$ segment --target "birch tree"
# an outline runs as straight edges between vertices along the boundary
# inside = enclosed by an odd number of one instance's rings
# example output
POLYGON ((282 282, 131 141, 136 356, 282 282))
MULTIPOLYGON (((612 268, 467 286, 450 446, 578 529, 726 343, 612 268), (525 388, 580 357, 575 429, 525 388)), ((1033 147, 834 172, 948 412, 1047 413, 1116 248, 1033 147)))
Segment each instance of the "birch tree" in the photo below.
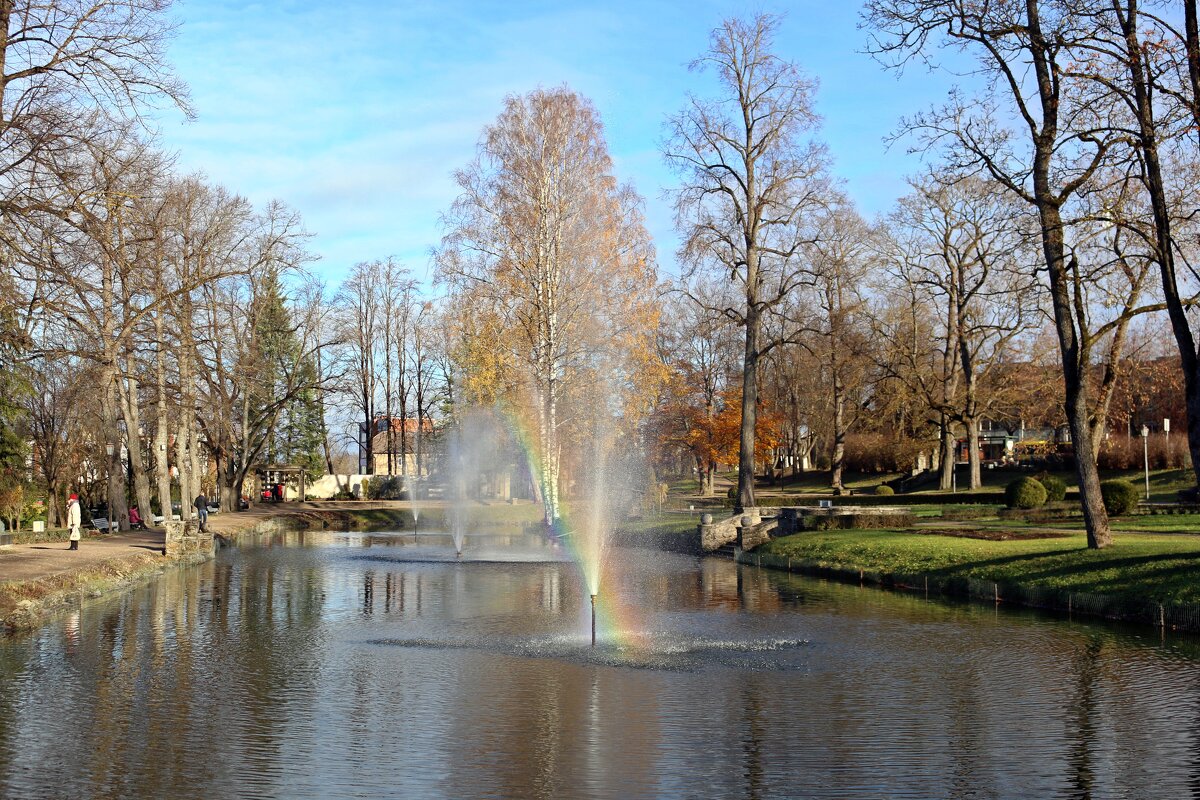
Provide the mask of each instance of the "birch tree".
POLYGON ((564 87, 508 97, 497 121, 484 130, 473 162, 455 174, 461 193, 444 219, 447 231, 437 254, 439 278, 475 298, 498 323, 506 345, 524 373, 537 439, 538 483, 548 525, 560 517, 561 427, 566 420, 560 404, 571 384, 600 353, 616 348, 619 332, 638 323, 643 306, 631 312, 626 303, 654 287, 653 254, 639 214, 637 194, 615 180, 599 115, 590 102, 564 87))

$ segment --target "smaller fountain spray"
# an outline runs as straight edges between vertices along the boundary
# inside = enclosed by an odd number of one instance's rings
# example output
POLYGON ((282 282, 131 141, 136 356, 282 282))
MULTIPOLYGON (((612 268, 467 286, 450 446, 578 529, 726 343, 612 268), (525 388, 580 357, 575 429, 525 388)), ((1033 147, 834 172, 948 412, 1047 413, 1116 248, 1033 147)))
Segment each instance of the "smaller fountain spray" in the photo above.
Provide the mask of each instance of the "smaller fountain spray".
POLYGON ((591 604, 591 646, 594 648, 596 644, 596 608, 597 594, 590 594, 591 604))

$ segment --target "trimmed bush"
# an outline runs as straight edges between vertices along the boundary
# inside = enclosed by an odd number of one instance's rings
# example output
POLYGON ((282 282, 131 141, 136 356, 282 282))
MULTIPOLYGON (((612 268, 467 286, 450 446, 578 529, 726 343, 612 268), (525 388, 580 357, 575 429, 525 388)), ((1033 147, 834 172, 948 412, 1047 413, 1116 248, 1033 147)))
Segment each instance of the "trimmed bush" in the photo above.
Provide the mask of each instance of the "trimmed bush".
POLYGON ((1027 509, 1041 507, 1047 501, 1047 492, 1044 486, 1034 478, 1028 477, 1021 477, 1009 483, 1005 491, 1005 503, 1010 508, 1020 508, 1027 509))
POLYGON ((1100 487, 1105 508, 1109 515, 1116 516, 1125 515, 1133 512, 1137 508, 1140 498, 1140 493, 1137 487, 1125 480, 1109 480, 1101 483, 1100 487))
POLYGON ((1067 487, 1066 483, 1060 478, 1052 474, 1044 473, 1036 476, 1036 478, 1043 486, 1046 490, 1047 494, 1047 502, 1060 502, 1064 500, 1066 495, 1067 487))
POLYGON ((1035 524, 1070 521, 1082 518, 1082 509, 1075 503, 1056 503, 1037 508, 1030 509, 1012 508, 1001 509, 996 513, 1000 519, 1009 520, 1019 520, 1035 524))
POLYGON ((881 484, 875 488, 874 495, 881 496, 894 496, 894 490, 889 486, 885 484, 881 484))
POLYGON ((376 500, 398 500, 405 499, 404 482, 402 476, 376 476, 371 479, 367 485, 366 495, 367 499, 376 500))
POLYGON ((841 530, 864 530, 869 529, 884 530, 909 529, 915 525, 915 516, 910 512, 895 514, 884 514, 866 511, 858 513, 828 516, 820 515, 801 515, 798 519, 799 530, 814 531, 841 530))

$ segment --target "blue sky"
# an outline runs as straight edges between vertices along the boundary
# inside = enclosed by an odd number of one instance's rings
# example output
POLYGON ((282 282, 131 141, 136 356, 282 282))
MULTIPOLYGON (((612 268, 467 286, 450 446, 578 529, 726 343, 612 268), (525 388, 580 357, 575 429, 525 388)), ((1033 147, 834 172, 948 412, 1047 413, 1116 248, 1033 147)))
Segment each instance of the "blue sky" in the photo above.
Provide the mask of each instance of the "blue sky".
POLYGON ((704 95, 714 89, 710 75, 689 72, 685 65, 705 49, 709 31, 724 18, 764 10, 785 15, 776 50, 819 79, 818 110, 825 119, 819 135, 829 144, 836 172, 866 215, 884 211, 905 189, 904 178, 920 166, 899 144, 886 151, 883 139, 895 129, 900 116, 944 98, 950 79, 915 68, 899 80, 862 53, 866 35, 857 29, 859 4, 808 0, 762 6, 716 0, 693 2, 390 2, 347 0, 337 3, 217 0, 184 0, 174 10, 182 26, 170 52, 178 73, 190 86, 198 118, 191 123, 169 115, 161 120, 164 146, 178 153, 180 171, 197 171, 260 204, 276 198, 299 210, 313 238, 309 247, 321 258, 314 270, 335 285, 353 263, 395 255, 421 276, 429 268, 429 252, 441 236, 439 217, 457 195, 451 172, 471 160, 481 129, 496 117, 506 95, 564 83, 590 98, 601 112, 619 179, 631 181, 646 199, 648 224, 664 271, 674 272, 677 240, 665 191, 673 182, 658 153, 665 117, 681 107, 688 92, 704 95))

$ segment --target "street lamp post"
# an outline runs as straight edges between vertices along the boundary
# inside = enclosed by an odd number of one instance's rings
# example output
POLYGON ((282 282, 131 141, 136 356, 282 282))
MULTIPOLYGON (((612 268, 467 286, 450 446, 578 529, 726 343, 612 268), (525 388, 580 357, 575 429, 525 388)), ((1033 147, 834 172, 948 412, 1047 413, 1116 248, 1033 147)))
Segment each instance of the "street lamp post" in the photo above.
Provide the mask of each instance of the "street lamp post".
POLYGON ((1149 470, 1148 467, 1148 445, 1149 429, 1147 425, 1143 425, 1141 429, 1141 434, 1143 439, 1144 451, 1145 496, 1148 502, 1150 495, 1149 470))
POLYGON ((115 506, 115 483, 113 477, 113 469, 114 455, 116 448, 112 442, 108 442, 105 447, 106 452, 108 459, 107 470, 107 480, 106 507, 105 516, 109 522, 108 532, 112 533, 113 529, 112 524, 115 506))

